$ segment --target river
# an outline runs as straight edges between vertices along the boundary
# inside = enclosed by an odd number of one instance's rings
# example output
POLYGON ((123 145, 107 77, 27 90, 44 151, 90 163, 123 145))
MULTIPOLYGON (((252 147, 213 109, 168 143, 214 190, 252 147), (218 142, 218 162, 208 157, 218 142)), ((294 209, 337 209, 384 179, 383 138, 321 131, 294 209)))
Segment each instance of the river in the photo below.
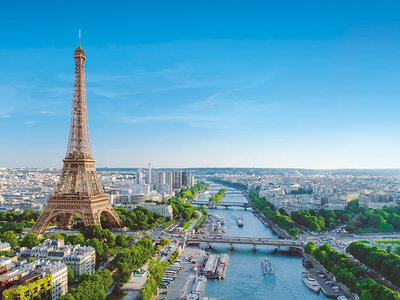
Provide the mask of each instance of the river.
MULTIPOLYGON (((246 300, 261 299, 281 300, 292 299, 302 300, 329 299, 321 293, 318 295, 310 291, 304 284, 301 279, 301 272, 306 270, 302 264, 302 258, 298 256, 293 256, 283 250, 277 253, 273 247, 265 246, 257 246, 256 252, 252 252, 252 245, 234 245, 234 250, 229 250, 229 245, 220 245, 216 244, 212 246, 212 253, 228 253, 230 257, 225 279, 221 280, 208 280, 205 292, 205 296, 217 299, 241 299, 245 298, 246 300), (267 276, 262 273, 260 261, 264 257, 268 257, 271 261, 275 274, 267 276)), ((251 211, 240 208, 232 208, 226 209, 222 208, 220 209, 209 209, 209 213, 218 215, 223 218, 227 229, 224 235, 233 236, 277 237, 270 229, 265 227, 251 211), (244 225, 241 229, 237 225, 237 218, 242 218, 244 225)), ((227 193, 223 201, 231 202, 235 201, 240 202, 247 202, 246 198, 235 189, 223 187, 227 189, 227 193)), ((213 184, 210 193, 199 197, 199 200, 206 200, 224 186, 213 184)))

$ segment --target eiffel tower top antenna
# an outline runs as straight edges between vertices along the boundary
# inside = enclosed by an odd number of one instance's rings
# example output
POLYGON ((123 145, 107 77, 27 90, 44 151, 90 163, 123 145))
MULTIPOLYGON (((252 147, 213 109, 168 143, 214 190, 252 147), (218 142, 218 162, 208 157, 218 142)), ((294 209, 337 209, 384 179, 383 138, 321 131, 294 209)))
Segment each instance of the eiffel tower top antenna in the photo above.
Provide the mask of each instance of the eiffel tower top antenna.
POLYGON ((79 46, 81 46, 81 30, 79 27, 79 46))

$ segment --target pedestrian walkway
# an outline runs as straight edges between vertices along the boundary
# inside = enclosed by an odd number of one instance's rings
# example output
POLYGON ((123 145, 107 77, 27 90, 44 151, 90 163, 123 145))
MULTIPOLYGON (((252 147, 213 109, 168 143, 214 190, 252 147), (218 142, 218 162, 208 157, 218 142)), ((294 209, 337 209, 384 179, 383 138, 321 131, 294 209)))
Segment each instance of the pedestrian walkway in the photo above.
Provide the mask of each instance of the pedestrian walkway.
POLYGON ((141 268, 144 272, 142 276, 135 276, 134 272, 133 274, 132 272, 131 279, 121 288, 124 292, 128 292, 128 294, 122 299, 126 300, 135 299, 140 295, 140 291, 141 289, 145 284, 147 280, 148 276, 148 271, 147 273, 148 267, 148 263, 147 263, 141 268))

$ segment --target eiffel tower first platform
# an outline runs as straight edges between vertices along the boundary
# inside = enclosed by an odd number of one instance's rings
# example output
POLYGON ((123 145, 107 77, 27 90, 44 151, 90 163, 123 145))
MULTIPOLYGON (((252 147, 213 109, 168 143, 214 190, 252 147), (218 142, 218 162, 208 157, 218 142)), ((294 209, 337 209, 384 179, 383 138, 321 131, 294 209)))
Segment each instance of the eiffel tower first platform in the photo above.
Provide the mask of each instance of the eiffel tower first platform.
POLYGON ((67 152, 61 174, 55 190, 48 200, 47 205, 43 212, 33 226, 31 232, 39 235, 43 234, 51 220, 56 217, 60 216, 60 226, 68 228, 73 220, 74 216, 80 217, 85 225, 95 224, 100 225, 100 217, 103 213, 112 228, 122 228, 123 224, 109 203, 108 197, 104 192, 100 183, 95 167, 95 161, 92 156, 91 151, 88 131, 87 108, 85 86, 85 76, 84 63, 86 58, 85 53, 80 44, 79 38, 79 45, 74 52, 75 66, 75 77, 74 84, 70 131, 67 152))

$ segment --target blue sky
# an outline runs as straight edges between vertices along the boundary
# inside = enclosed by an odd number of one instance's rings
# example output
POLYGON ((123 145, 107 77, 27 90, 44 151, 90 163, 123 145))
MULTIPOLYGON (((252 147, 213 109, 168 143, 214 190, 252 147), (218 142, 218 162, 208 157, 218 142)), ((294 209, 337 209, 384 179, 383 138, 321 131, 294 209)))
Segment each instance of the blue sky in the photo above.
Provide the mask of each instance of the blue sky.
POLYGON ((150 161, 154 167, 284 167, 307 168, 400 168, 400 59, 400 2, 393 1, 116 1, 112 3, 99 1, 27 1, 3 2, 0 23, 0 167, 61 167, 67 144, 71 106, 74 68, 73 53, 78 41, 78 27, 82 28, 82 45, 86 52, 86 77, 90 136, 97 167, 144 167, 150 161))

